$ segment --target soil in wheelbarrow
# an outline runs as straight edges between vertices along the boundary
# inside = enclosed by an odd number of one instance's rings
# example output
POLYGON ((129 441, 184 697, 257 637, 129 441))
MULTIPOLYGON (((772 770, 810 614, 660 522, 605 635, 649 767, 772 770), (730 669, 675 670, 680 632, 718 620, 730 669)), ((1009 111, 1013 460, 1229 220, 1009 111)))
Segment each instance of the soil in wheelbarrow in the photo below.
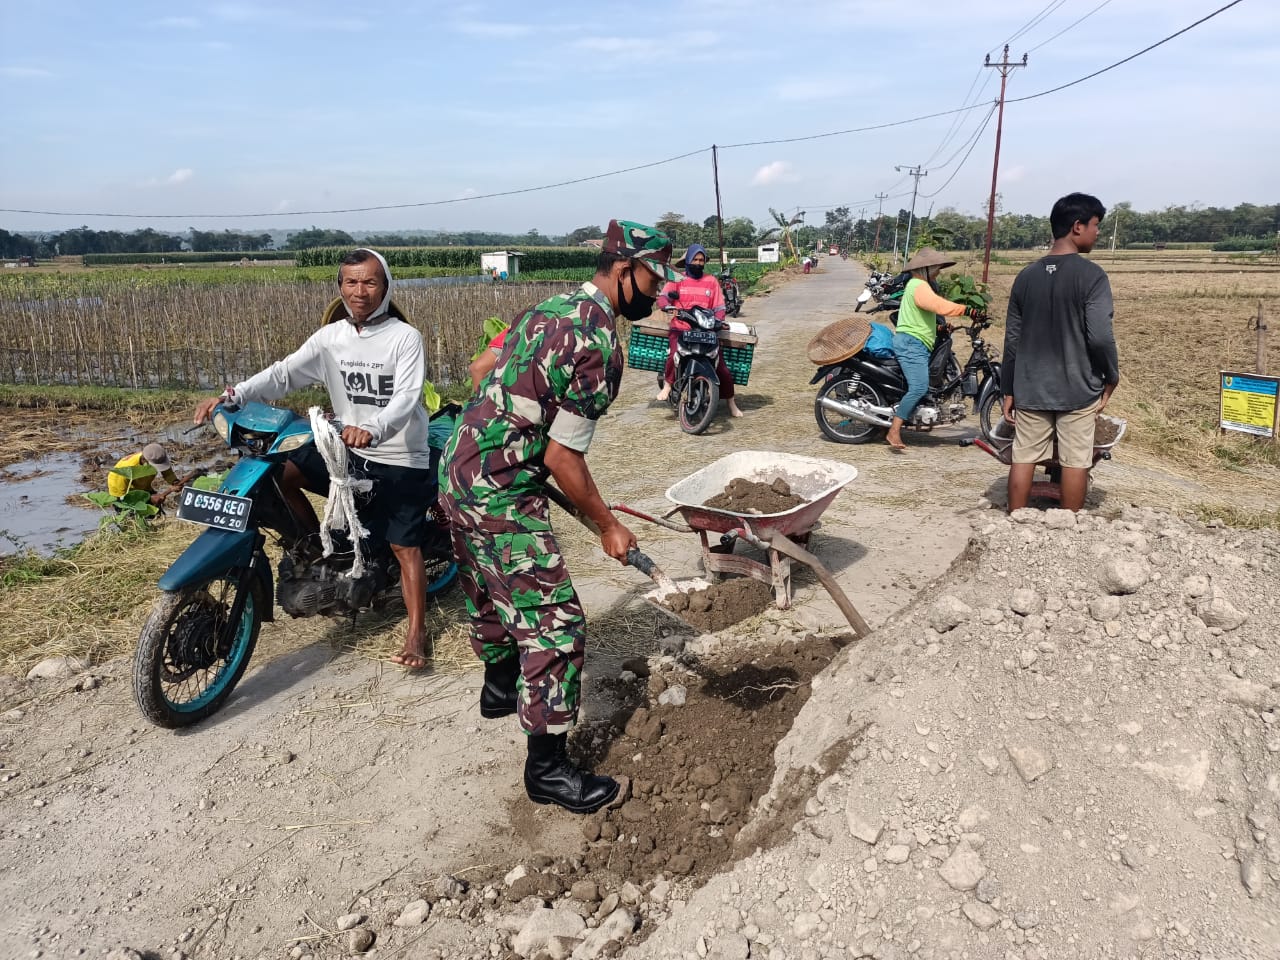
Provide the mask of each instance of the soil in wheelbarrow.
POLYGON ((716 632, 749 617, 763 612, 773 600, 773 587, 750 577, 722 580, 705 589, 674 594, 665 599, 664 605, 686 623, 705 633, 716 632))
POLYGON ((745 515, 762 515, 782 513, 806 502, 804 498, 793 494, 788 483, 780 477, 768 483, 737 478, 729 481, 722 493, 716 494, 704 502, 704 506, 745 515))
POLYGON ((1098 417, 1095 421, 1095 427, 1094 442, 1095 446, 1104 446, 1113 443, 1117 438, 1119 431, 1119 424, 1108 418, 1098 417))

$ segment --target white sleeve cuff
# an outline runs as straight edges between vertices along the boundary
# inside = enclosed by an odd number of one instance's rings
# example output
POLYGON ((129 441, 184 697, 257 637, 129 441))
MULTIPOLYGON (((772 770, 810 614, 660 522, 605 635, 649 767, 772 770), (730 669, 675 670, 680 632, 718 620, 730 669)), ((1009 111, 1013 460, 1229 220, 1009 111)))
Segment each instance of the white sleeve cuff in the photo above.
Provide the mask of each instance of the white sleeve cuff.
POLYGON ((580 453, 586 453, 593 437, 596 426, 596 422, 562 410, 557 413, 548 433, 548 437, 566 447, 580 453))

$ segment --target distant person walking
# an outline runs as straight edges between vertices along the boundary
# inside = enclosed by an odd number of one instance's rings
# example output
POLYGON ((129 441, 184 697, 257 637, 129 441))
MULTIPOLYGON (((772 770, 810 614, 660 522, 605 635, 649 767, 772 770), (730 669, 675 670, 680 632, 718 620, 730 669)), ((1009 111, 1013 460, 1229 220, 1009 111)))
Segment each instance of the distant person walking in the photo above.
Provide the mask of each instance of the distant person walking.
POLYGON ((1015 438, 1008 482, 1009 511, 1027 506, 1036 464, 1052 459, 1055 440, 1061 469, 1061 506, 1076 512, 1084 505, 1089 470, 1093 463, 1095 418, 1106 406, 1119 380, 1118 354, 1113 332, 1113 296, 1104 269, 1081 256, 1093 250, 1106 209, 1096 197, 1074 192, 1056 201, 1049 216, 1054 242, 1047 256, 1025 267, 1014 281, 1007 312, 1002 379, 1006 392, 1003 403, 1004 417, 1015 425, 1015 438))

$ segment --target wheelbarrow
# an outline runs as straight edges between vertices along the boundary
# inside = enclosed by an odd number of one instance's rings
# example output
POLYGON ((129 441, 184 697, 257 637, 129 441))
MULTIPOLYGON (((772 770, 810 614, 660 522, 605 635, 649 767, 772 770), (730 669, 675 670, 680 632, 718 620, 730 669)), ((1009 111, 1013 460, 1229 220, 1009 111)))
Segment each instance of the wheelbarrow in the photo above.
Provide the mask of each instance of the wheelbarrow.
MULTIPOLYGON (((1011 464, 1014 439, 1014 426, 1002 418, 993 429, 989 440, 979 437, 960 441, 962 446, 974 445, 986 452, 1007 466, 1011 464)), ((1033 480, 1029 496, 1061 503, 1061 469, 1055 443, 1054 456, 1037 464, 1045 471, 1044 478, 1033 480)), ((1095 443, 1090 471, 1099 461, 1111 459, 1113 449, 1123 437, 1127 428, 1127 421, 1099 413, 1098 420, 1105 421, 1115 429, 1115 436, 1106 443, 1095 443)))
MULTIPOLYGON (((787 610, 791 605, 791 573, 793 560, 809 565, 847 619, 857 638, 865 637, 871 631, 825 566, 805 546, 821 515, 844 487, 858 476, 853 465, 831 460, 761 451, 741 451, 719 459, 668 488, 666 496, 675 506, 662 517, 654 517, 618 503, 612 509, 682 532, 699 533, 704 570, 713 579, 724 573, 746 575, 773 587, 776 607, 787 610), (741 513, 705 505, 706 501, 723 492, 730 480, 739 479, 767 483, 782 478, 803 502, 785 511, 770 514, 741 513), (768 563, 732 553, 736 540, 743 540, 765 551, 768 563), (721 534, 713 547, 712 534, 721 534), (684 522, 670 519, 678 513, 684 522)), ((663 592, 657 589, 645 597, 655 603, 663 592)), ((691 587, 706 586, 695 581, 691 587)))

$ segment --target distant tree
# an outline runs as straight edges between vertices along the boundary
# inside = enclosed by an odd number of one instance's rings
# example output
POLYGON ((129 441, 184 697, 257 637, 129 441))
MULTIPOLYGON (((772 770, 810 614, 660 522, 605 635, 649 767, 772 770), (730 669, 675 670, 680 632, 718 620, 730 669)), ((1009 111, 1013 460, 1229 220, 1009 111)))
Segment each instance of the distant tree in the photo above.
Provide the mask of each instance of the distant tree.
POLYGON ((577 228, 567 235, 566 242, 570 245, 576 245, 582 243, 583 241, 603 238, 605 231, 598 226, 586 226, 577 228))
POLYGON ((680 213, 673 211, 669 211, 660 217, 654 226, 666 233, 677 249, 677 253, 683 252, 678 248, 683 248, 693 243, 702 241, 702 229, 699 225, 688 220, 680 213))
POLYGON ((323 230, 313 226, 309 229, 290 234, 284 246, 285 250, 295 250, 329 246, 353 247, 357 245, 351 235, 342 230, 323 230))

